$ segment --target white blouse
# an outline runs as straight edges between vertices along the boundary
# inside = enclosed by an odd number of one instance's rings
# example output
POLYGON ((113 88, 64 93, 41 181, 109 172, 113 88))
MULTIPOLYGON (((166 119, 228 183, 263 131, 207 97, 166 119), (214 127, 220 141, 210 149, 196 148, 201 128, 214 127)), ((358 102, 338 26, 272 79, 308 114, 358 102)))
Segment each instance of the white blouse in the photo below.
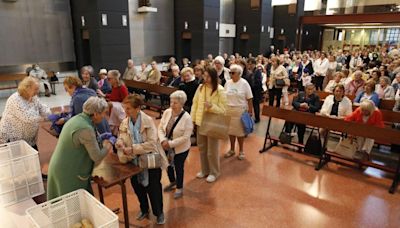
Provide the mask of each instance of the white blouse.
POLYGON ((24 140, 32 146, 36 145, 39 127, 39 122, 43 117, 47 117, 51 113, 49 108, 45 105, 40 102, 37 96, 33 97, 31 101, 28 101, 21 97, 17 91, 8 98, 2 117, 0 121, 0 144, 20 140, 24 140))

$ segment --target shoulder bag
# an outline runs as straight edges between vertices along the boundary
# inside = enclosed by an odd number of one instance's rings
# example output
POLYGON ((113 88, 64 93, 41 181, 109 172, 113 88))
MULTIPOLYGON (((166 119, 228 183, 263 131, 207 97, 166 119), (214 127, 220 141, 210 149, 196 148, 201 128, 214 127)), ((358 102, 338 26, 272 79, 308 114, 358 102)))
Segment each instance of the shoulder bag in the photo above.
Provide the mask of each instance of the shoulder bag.
POLYGON ((353 156, 357 150, 357 143, 354 139, 346 137, 342 137, 336 147, 334 151, 334 152, 347 158, 353 158, 353 156))
MULTIPOLYGON (((178 123, 182 117, 185 113, 187 111, 182 111, 174 123, 171 129, 167 135, 165 136, 170 140, 172 140, 173 132, 178 123)), ((170 164, 173 164, 175 154, 175 150, 172 148, 171 148, 167 151, 167 157, 170 164)), ((172 119, 172 116, 171 117, 172 119)))
POLYGON ((306 153, 320 156, 322 153, 322 144, 320 135, 319 130, 318 128, 313 128, 307 141, 304 148, 304 152, 306 153), (313 133, 315 129, 317 129, 317 133, 316 135, 314 134, 313 133))
MULTIPOLYGON (((228 136, 228 132, 230 121, 230 117, 220 114, 218 114, 210 112, 204 112, 201 125, 199 129, 199 134, 201 135, 210 137, 218 139, 226 139, 228 136)), ((206 87, 204 84, 204 95, 206 99, 206 87)))

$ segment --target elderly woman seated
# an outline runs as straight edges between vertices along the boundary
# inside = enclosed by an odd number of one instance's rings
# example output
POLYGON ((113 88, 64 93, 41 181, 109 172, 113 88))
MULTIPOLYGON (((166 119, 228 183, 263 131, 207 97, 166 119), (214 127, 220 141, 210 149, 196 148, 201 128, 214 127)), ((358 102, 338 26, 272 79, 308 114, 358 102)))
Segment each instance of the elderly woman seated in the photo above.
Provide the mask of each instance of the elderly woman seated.
POLYGON ((103 99, 95 97, 91 97, 83 104, 83 113, 77 115, 69 120, 65 125, 61 133, 56 147, 49 164, 49 168, 47 186, 47 199, 50 200, 57 197, 82 188, 92 193, 91 182, 91 176, 94 166, 102 160, 112 149, 112 143, 108 140, 100 141, 94 126, 102 122, 106 115, 108 106, 107 102, 103 99))
POLYGON ((121 103, 124 99, 124 98, 128 96, 128 90, 120 78, 121 78, 121 73, 117 70, 109 70, 107 78, 111 85, 112 89, 111 93, 105 94, 100 90, 97 90, 98 95, 105 98, 107 100, 111 110, 110 113, 109 123, 111 131, 114 135, 117 135, 119 126, 126 115, 122 106, 121 103))
POLYGON ((364 91, 358 94, 354 100, 355 105, 359 105, 363 100, 369 100, 373 101, 375 106, 378 107, 380 102, 379 95, 374 91, 375 89, 375 82, 371 80, 368 80, 364 87, 364 91))
POLYGON ((324 90, 325 92, 332 93, 334 92, 334 90, 339 83, 340 85, 341 78, 344 77, 343 73, 341 72, 336 72, 334 75, 334 79, 330 80, 326 86, 324 90))
POLYGON ((90 66, 86 66, 82 67, 80 73, 81 73, 81 77, 82 83, 84 88, 87 88, 97 91, 99 87, 98 86, 96 79, 94 77, 94 71, 93 67, 89 65, 90 66))
POLYGON ((386 76, 382 76, 384 77, 380 77, 379 82, 380 83, 376 85, 375 90, 378 95, 380 99, 387 100, 394 100, 395 96, 395 91, 391 84, 390 78, 386 76))
MULTIPOLYGON (((345 117, 345 121, 351 121, 378 127, 384 127, 384 123, 382 119, 382 115, 380 111, 375 107, 374 103, 370 100, 367 99, 362 101, 359 107, 351 114, 349 116, 345 117)), ((374 144, 374 140, 369 138, 361 137, 356 137, 357 141, 357 150, 353 157, 354 159, 359 160, 370 160, 370 153, 372 149, 374 144)))

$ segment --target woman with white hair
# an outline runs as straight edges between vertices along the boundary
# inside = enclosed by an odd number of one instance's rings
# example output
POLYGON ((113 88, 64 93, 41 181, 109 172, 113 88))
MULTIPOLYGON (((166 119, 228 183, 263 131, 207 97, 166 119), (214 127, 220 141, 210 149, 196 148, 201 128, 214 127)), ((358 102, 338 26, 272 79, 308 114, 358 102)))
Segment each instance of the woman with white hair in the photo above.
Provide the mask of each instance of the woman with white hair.
POLYGON ((243 148, 245 133, 243 125, 241 121, 241 117, 243 113, 247 111, 252 115, 253 107, 253 94, 251 88, 249 84, 245 79, 241 78, 243 72, 243 68, 239 65, 233 63, 230 67, 230 71, 231 79, 227 81, 225 85, 225 89, 227 93, 227 109, 226 114, 231 117, 228 133, 230 140, 230 150, 223 157, 228 158, 235 154, 235 149, 236 139, 238 140, 239 146, 239 153, 238 160, 244 160, 245 156, 243 148))
MULTIPOLYGON (((366 99, 361 102, 360 106, 354 111, 349 116, 345 117, 345 121, 350 121, 354 122, 384 128, 384 123, 382 118, 382 114, 375 106, 373 101, 366 99)), ((370 153, 372 149, 374 144, 374 140, 372 139, 361 137, 357 137, 357 150, 353 157, 354 159, 359 160, 370 160, 370 153)))
POLYGON ((389 77, 385 76, 379 78, 379 84, 377 84, 375 90, 378 95, 380 99, 387 100, 394 100, 395 98, 395 93, 394 89, 391 85, 391 81, 389 77))
POLYGON ((39 81, 40 87, 40 91, 45 93, 45 96, 50 97, 50 85, 48 80, 48 76, 47 74, 44 70, 40 68, 38 64, 34 64, 30 72, 29 71, 29 76, 30 76, 37 79, 39 81))
POLYGON ((226 82, 230 79, 229 70, 228 68, 224 67, 225 61, 223 57, 221 56, 216 56, 214 60, 214 66, 217 71, 218 76, 220 84, 223 86, 224 86, 226 82))
POLYGON ((23 140, 37 150, 37 142, 39 127, 39 121, 51 114, 50 109, 40 101, 37 95, 39 94, 39 82, 36 78, 30 77, 26 77, 19 83, 17 91, 10 96, 7 100, 3 114, 0 123, 0 142, 1 144, 14 141, 23 140))
POLYGON ((77 115, 72 118, 65 124, 61 133, 56 147, 49 163, 47 187, 47 199, 50 200, 81 188, 93 193, 91 186, 90 178, 95 164, 98 164, 108 153, 112 151, 112 145, 109 140, 100 141, 100 137, 98 137, 95 125, 101 123, 106 115, 108 107, 107 102, 103 99, 96 97, 91 97, 83 104, 83 113, 77 115))
POLYGON ((87 66, 82 67, 80 72, 81 74, 81 78, 83 85, 84 88, 87 88, 97 91, 99 87, 98 86, 96 79, 94 77, 94 70, 92 66, 89 65, 87 66))
POLYGON ((170 95, 170 108, 164 111, 158 129, 158 137, 161 144, 169 159, 170 164, 167 169, 170 184, 163 190, 167 192, 172 190, 176 186, 176 190, 174 196, 175 199, 182 197, 183 193, 184 165, 186 159, 188 155, 191 144, 190 138, 193 130, 193 122, 190 114, 183 109, 183 107, 187 100, 185 92, 181 90, 178 90, 170 95))

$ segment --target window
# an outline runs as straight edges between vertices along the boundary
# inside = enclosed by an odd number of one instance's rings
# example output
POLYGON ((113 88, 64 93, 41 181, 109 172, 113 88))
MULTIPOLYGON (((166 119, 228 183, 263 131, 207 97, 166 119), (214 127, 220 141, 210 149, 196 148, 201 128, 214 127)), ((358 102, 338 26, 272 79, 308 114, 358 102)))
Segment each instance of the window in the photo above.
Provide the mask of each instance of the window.
POLYGON ((387 29, 386 32, 386 39, 385 39, 387 43, 392 44, 396 43, 400 38, 400 29, 398 28, 394 28, 392 29, 387 29))

